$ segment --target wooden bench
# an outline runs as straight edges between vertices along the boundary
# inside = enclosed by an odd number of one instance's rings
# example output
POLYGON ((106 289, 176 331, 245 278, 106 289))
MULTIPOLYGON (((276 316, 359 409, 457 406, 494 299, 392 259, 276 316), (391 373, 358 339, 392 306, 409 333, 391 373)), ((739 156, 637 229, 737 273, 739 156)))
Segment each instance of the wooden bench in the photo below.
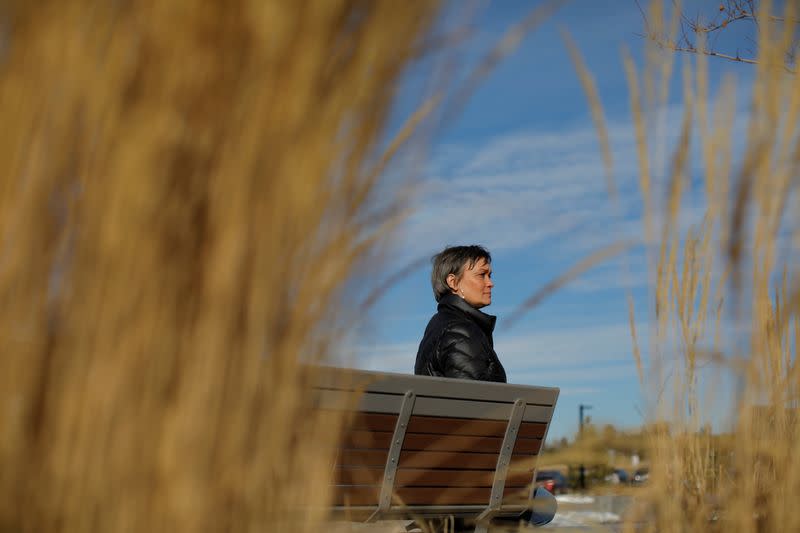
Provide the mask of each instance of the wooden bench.
POLYGON ((486 531, 488 521, 498 517, 518 517, 531 508, 537 456, 546 437, 559 392, 557 388, 513 385, 455 379, 325 368, 320 374, 315 392, 320 409, 342 409, 355 390, 362 392, 357 405, 349 406, 353 420, 340 443, 334 468, 334 512, 351 520, 369 521, 393 519, 414 519, 453 516, 476 521, 476 532, 486 531))

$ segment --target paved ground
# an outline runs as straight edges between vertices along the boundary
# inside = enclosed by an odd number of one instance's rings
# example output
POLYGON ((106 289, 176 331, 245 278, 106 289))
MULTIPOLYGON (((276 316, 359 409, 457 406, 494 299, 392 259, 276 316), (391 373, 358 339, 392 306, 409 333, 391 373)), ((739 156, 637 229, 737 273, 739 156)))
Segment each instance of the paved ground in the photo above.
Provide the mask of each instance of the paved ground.
MULTIPOLYGON (((631 496, 615 495, 593 495, 589 496, 573 495, 558 495, 559 509, 553 522, 541 528, 532 528, 524 530, 532 532, 536 531, 566 533, 619 533, 622 529, 622 521, 626 512, 634 500, 631 496)), ((328 533, 406 533, 405 523, 397 522, 381 522, 373 524, 334 524, 332 528, 328 533)), ((520 531, 515 529, 492 528, 492 533, 501 533, 505 531, 520 531)))
POLYGON ((632 496, 622 495, 560 495, 556 497, 560 505, 554 521, 541 529, 565 532, 570 531, 615 532, 620 530, 622 521, 633 500, 632 496))

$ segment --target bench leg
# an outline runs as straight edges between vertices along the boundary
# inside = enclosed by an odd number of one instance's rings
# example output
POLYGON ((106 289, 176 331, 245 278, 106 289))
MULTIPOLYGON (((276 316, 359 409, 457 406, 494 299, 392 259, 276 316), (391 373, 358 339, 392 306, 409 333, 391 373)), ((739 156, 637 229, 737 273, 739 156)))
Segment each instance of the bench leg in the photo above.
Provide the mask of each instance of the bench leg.
POLYGON ((475 519, 475 528, 474 533, 488 533, 489 526, 493 517, 495 514, 495 510, 491 509, 487 509, 482 513, 475 519))

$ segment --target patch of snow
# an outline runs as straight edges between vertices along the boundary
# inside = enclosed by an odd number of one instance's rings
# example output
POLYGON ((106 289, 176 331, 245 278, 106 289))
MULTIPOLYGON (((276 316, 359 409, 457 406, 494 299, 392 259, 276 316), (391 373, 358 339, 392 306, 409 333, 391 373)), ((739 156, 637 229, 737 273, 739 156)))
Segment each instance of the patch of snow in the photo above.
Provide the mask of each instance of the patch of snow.
POLYGON ((552 521, 546 525, 540 527, 545 528, 551 528, 574 527, 579 527, 585 525, 581 522, 577 522, 571 519, 563 513, 557 513, 552 521))
POLYGON ((588 511, 566 511, 562 513, 557 513, 553 521, 549 524, 554 524, 561 527, 579 526, 583 525, 600 524, 618 523, 622 520, 619 515, 610 512, 588 511))
POLYGON ((587 504, 594 503, 595 499, 591 496, 579 495, 567 494, 555 495, 556 500, 560 503, 587 504))

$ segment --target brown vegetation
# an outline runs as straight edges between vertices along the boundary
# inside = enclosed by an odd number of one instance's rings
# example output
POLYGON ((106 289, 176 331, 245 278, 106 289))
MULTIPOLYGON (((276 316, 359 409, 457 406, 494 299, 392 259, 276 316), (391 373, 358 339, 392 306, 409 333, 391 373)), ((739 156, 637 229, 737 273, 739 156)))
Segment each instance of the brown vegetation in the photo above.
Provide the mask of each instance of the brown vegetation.
MULTIPOLYGON (((392 225, 396 204, 376 213, 371 202, 384 162, 377 150, 400 73, 421 50, 437 10, 437 2, 279 1, 122 1, 0 2, 10 37, 0 49, 0 357, 0 531, 320 531, 329 495, 330 461, 320 445, 337 437, 343 421, 314 414, 303 391, 309 378, 302 363, 324 360, 339 333, 342 287, 392 225), (298 501, 322 504, 296 510, 298 501)), ((711 96, 703 54, 685 67, 683 127, 662 192, 653 165, 657 111, 665 104, 675 56, 651 45, 642 77, 626 58, 640 161, 640 181, 654 289, 649 376, 635 346, 644 385, 653 391, 652 418, 669 422, 648 435, 651 482, 638 515, 660 533, 714 529, 740 532, 799 531, 800 441, 796 419, 800 381, 800 275, 793 260, 798 240, 795 187, 800 163, 800 79, 782 68, 793 32, 772 33, 766 24, 761 28, 746 145, 738 155, 731 134, 736 111, 733 81, 711 96), (709 390, 700 370, 705 366, 733 376, 739 384, 728 408, 737 415, 729 437, 716 440, 703 428, 709 390), (696 169, 691 153, 698 146, 707 202, 704 222, 687 233, 681 229, 681 200, 696 169)), ((604 141, 610 193, 615 190, 603 115, 595 108, 594 119, 604 141)), ((657 1, 647 19, 658 34, 676 30, 677 20, 664 25, 657 1)), ((589 73, 582 68, 582 82, 595 106, 599 101, 589 73)), ((781 16, 793 21, 795 3, 781 16)))
MULTIPOLYGON (((684 112, 682 132, 669 166, 667 197, 659 199, 652 186, 649 158, 654 142, 647 136, 649 112, 666 102, 667 81, 675 57, 652 49, 644 77, 645 95, 642 99, 637 73, 628 61, 632 104, 639 140, 641 188, 647 210, 645 224, 652 252, 654 323, 648 355, 656 372, 644 381, 653 395, 652 416, 670 423, 651 438, 651 483, 642 516, 654 518, 650 530, 661 532, 721 530, 738 532, 789 531, 800 529, 800 516, 794 503, 800 483, 798 426, 793 422, 800 394, 800 371, 796 352, 800 338, 800 297, 796 264, 797 220, 792 216, 800 161, 797 126, 800 109, 800 77, 787 74, 783 68, 784 52, 794 36, 794 28, 788 25, 777 35, 765 23, 759 34, 759 53, 748 118, 746 144, 731 136, 736 115, 734 80, 726 80, 717 94, 710 95, 705 56, 697 56, 695 66, 684 65, 684 112), (716 384, 708 377, 710 368, 714 374, 729 376, 736 387, 724 407, 733 415, 732 434, 715 442, 709 431, 699 431, 713 408, 716 384), (706 202, 703 223, 685 232, 680 228, 682 198, 697 172, 702 174, 706 202), (691 150, 699 146, 700 162, 692 160, 691 150), (657 228, 658 205, 664 206, 657 228), (744 144, 742 154, 734 147, 744 144)), ((660 2, 655 2, 649 19, 660 25, 660 2)), ((796 17, 792 1, 783 15, 789 20, 796 17)), ((764 2, 761 11, 769 13, 769 3, 764 2)))
POLYGON ((419 52, 437 10, 437 1, 397 2, 236 0, 102 1, 0 2, 5 43, 0 50, 0 344, 0 530, 17 532, 318 531, 325 512, 315 506, 296 513, 297 502, 327 502, 329 460, 321 445, 335 438, 341 421, 309 412, 303 363, 323 359, 337 335, 341 289, 391 223, 392 209, 377 213, 369 206, 383 163, 377 152, 400 73, 419 52))

